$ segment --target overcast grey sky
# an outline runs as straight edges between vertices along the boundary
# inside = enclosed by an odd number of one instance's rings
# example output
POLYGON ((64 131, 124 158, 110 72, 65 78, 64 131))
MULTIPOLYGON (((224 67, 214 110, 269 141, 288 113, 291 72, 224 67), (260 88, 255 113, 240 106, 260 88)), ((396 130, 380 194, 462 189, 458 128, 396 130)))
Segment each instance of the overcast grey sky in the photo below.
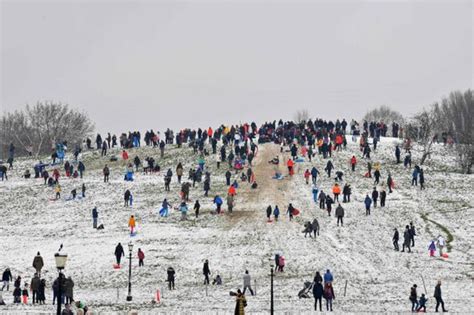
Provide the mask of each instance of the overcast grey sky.
POLYGON ((170 2, 156 1, 1 1, 1 110, 9 111, 40 100, 54 100, 69 104, 88 112, 101 132, 151 128, 162 130, 167 127, 214 126, 220 122, 261 121, 292 117, 296 109, 307 108, 313 116, 328 118, 359 118, 370 108, 386 104, 409 115, 456 89, 473 88, 473 1, 444 1, 315 1, 311 2, 281 1, 170 2))

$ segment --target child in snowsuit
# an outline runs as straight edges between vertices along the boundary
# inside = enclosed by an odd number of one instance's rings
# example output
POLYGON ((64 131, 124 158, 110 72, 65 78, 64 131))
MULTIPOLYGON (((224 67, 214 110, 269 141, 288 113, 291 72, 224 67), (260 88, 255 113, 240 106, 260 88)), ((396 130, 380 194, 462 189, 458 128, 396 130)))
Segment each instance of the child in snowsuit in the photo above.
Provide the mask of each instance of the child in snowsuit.
POLYGON ((24 288, 22 291, 22 303, 24 304, 28 304, 28 299, 29 295, 28 292, 28 285, 26 282, 24 288))
POLYGON ((433 242, 432 240, 428 248, 430 255, 430 257, 433 257, 435 255, 436 247, 434 239, 433 242))

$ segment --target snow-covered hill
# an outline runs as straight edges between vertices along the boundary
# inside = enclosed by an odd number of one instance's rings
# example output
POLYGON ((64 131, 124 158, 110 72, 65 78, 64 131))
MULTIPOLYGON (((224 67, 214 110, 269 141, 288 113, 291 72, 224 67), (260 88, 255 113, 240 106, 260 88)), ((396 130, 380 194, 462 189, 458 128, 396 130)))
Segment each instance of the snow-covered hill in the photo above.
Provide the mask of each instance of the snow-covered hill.
MULTIPOLYGON (((179 160, 184 164, 185 173, 197 163, 191 148, 168 148, 163 159, 159 157, 159 151, 150 147, 133 149, 129 153, 132 158, 137 155, 142 159, 152 155, 162 169, 161 174, 146 175, 138 172, 134 182, 123 181, 124 161, 111 162, 96 151, 85 151, 81 157, 87 167, 84 180, 60 177, 64 198, 55 202, 53 189, 45 186, 42 179, 22 179, 21 174, 37 162, 31 159, 20 159, 6 181, 0 183, 0 206, 2 217, 0 228, 0 267, 2 272, 8 265, 14 274, 30 280, 34 272, 31 264, 36 252, 40 251, 45 261, 43 274, 47 281, 47 306, 13 305, 11 291, 2 293, 8 305, 0 307, 0 312, 23 314, 28 311, 53 312, 51 284, 57 275, 53 256, 62 242, 69 257, 65 273, 75 281, 75 299, 83 301, 93 309, 102 313, 140 309, 144 313, 194 313, 221 314, 233 312, 235 302, 228 292, 242 286, 242 275, 247 268, 255 282, 257 296, 247 295, 248 305, 245 312, 256 314, 270 312, 270 269, 275 251, 282 252, 287 262, 284 273, 278 273, 275 278, 275 308, 277 313, 310 313, 313 309, 314 299, 298 299, 297 294, 305 281, 312 281, 315 271, 331 270, 334 275, 335 296, 334 311, 339 312, 408 312, 411 306, 408 299, 411 286, 416 282, 420 293, 424 291, 422 275, 426 284, 429 311, 434 311, 433 291, 437 281, 442 280, 443 295, 448 310, 466 313, 474 311, 473 286, 474 268, 472 251, 473 225, 473 176, 453 173, 455 155, 442 145, 436 145, 436 152, 425 167, 426 191, 410 185, 411 170, 395 164, 393 150, 397 139, 383 138, 371 160, 381 162, 382 182, 390 171, 396 184, 394 193, 387 195, 387 207, 372 209, 372 216, 366 216, 362 198, 373 189, 373 180, 365 177, 366 165, 356 144, 349 140, 347 149, 333 154, 335 168, 344 172, 344 180, 352 185, 352 203, 343 204, 345 210, 344 227, 337 227, 335 216, 330 217, 312 201, 311 187, 305 183, 303 172, 314 165, 322 172, 317 184, 326 192, 330 192, 334 181, 323 174, 326 161, 318 156, 311 162, 297 163, 295 176, 280 181, 271 179, 275 168, 267 162, 277 154, 284 161, 289 153, 280 153, 280 147, 274 144, 261 144, 253 167, 259 187, 253 191, 245 182, 238 188, 235 211, 231 214, 215 215, 212 197, 216 194, 226 196, 224 172, 228 169, 225 162, 216 170, 216 155, 206 156, 206 165, 212 173, 210 197, 203 197, 202 183, 191 189, 191 201, 199 200, 203 206, 198 220, 190 211, 188 221, 181 221, 179 212, 173 210, 169 218, 159 218, 158 211, 165 197, 174 206, 178 204, 180 186, 173 176, 171 192, 164 192, 163 172, 169 167, 174 171, 179 160), (133 302, 126 303, 128 268, 113 270, 115 245, 120 241, 128 253, 126 245, 131 239, 134 244, 132 283, 133 302), (394 251, 391 242, 393 230, 397 226, 402 236, 404 227, 412 221, 417 229, 416 245, 411 254, 394 251), (429 257, 427 249, 430 240, 441 234, 449 240, 449 259, 429 257), (205 259, 209 259, 212 277, 220 273, 224 285, 204 287, 202 266, 205 259), (321 226, 320 236, 315 239, 303 238, 303 223, 317 218, 321 226), (265 208, 278 204, 282 213, 280 222, 266 223, 265 208), (74 187, 79 191, 83 182, 87 185, 86 199, 66 201, 66 197, 74 187), (176 270, 176 291, 166 289, 166 270, 170 265, 176 270), (138 218, 138 235, 131 238, 127 229, 128 218, 132 213, 138 218), (303 213, 290 223, 284 214, 290 202, 303 213), (105 225, 105 230, 93 230, 91 212, 95 205, 99 211, 99 221, 105 225), (123 192, 129 188, 134 196, 133 208, 123 207, 123 192), (111 181, 107 184, 102 181, 102 167, 107 163, 111 168, 111 181), (139 268, 135 252, 140 246, 145 252, 145 267, 139 268), (355 154, 359 162, 354 174, 350 170, 349 159, 355 154), (151 303, 158 288, 162 291, 162 303, 151 303)), ((417 162, 420 155, 415 146, 412 161, 417 162)))

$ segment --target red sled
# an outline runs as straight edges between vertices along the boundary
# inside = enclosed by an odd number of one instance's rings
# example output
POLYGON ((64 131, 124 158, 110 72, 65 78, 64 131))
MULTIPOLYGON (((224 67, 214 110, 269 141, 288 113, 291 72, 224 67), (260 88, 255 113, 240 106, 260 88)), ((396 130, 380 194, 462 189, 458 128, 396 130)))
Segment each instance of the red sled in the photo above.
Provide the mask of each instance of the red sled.
POLYGON ((370 176, 369 177, 369 172, 368 172, 366 173, 365 173, 364 177, 369 178, 370 176))
POLYGON ((121 266, 118 264, 113 264, 113 268, 116 269, 121 269, 121 266))
POLYGON ((268 222, 266 223, 272 223, 274 221, 270 219, 266 221, 268 222))
POLYGON ((292 213, 294 217, 295 216, 296 216, 300 214, 300 210, 296 209, 294 209, 292 213))
POLYGON ((447 253, 443 253, 442 256, 444 258, 448 258, 449 256, 447 253))

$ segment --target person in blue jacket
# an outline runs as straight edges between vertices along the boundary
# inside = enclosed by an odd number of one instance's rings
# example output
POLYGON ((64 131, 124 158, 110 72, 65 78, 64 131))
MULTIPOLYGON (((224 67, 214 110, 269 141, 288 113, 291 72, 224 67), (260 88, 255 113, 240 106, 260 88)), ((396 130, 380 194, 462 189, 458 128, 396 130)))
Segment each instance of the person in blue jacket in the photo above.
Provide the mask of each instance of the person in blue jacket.
POLYGON ((179 210, 181 213, 181 220, 186 220, 187 216, 188 208, 187 204, 184 202, 182 202, 179 208, 179 210))
POLYGON ((420 169, 418 165, 415 165, 412 175, 412 186, 418 186, 418 179, 419 171, 420 169))
POLYGON ((324 278, 324 282, 325 284, 327 283, 331 283, 333 280, 333 276, 328 268, 326 272, 324 275, 323 280, 324 278))
POLYGON ((317 197, 319 189, 318 191, 318 189, 316 185, 317 184, 313 184, 312 189, 313 201, 317 203, 318 201, 317 197))
POLYGON ((216 195, 213 202, 216 204, 217 208, 216 210, 217 214, 220 214, 221 210, 221 206, 223 202, 221 197, 217 195, 216 195))
POLYGON ((280 211, 278 207, 278 205, 276 205, 273 211, 273 216, 274 214, 275 221, 278 221, 278 216, 279 218, 280 211))
POLYGON ((168 210, 170 206, 171 208, 171 206, 168 202, 166 198, 163 200, 162 207, 159 212, 160 216, 163 217, 167 217, 168 215, 168 210))
POLYGON ((366 215, 370 215, 370 210, 372 202, 372 200, 369 196, 368 193, 365 198, 364 202, 366 209, 366 215))
POLYGON ((317 175, 318 177, 319 171, 315 168, 317 167, 313 167, 311 170, 312 181, 314 185, 315 183, 316 185, 317 179, 317 175))

